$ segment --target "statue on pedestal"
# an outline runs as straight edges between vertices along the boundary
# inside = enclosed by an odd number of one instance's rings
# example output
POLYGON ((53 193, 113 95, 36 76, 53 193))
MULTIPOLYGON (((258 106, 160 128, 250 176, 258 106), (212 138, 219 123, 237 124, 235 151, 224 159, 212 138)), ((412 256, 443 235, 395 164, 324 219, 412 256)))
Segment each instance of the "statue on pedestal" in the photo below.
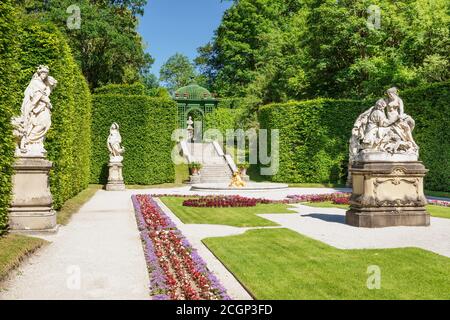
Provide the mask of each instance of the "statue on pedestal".
POLYGON ((109 169, 109 173, 108 182, 106 186, 106 190, 111 191, 121 191, 125 190, 125 186, 123 178, 122 170, 123 166, 122 162, 123 160, 123 153, 125 152, 125 148, 121 146, 122 140, 119 130, 119 126, 115 121, 110 128, 110 133, 107 140, 107 145, 110 155, 110 160, 108 165, 109 169))
POLYGON ((423 179, 427 171, 422 163, 418 161, 419 149, 412 135, 416 122, 408 115, 404 113, 404 105, 402 100, 399 96, 397 88, 391 88, 386 92, 387 98, 379 99, 375 105, 360 115, 355 122, 350 140, 349 155, 349 180, 353 188, 352 196, 350 200, 351 207, 346 216, 347 224, 364 227, 380 227, 404 225, 409 226, 424 226, 429 225, 429 216, 423 207, 428 203, 423 192, 423 179))
POLYGON ((187 123, 188 141, 188 142, 192 142, 194 138, 194 129, 192 125, 194 124, 194 123, 191 116, 189 116, 187 123))
POLYGON ((39 65, 24 93, 20 116, 12 117, 13 135, 16 140, 15 161, 13 165, 14 173, 12 180, 13 184, 12 201, 9 210, 9 223, 11 232, 32 233, 45 233, 57 231, 56 214, 52 207, 53 202, 48 180, 50 170, 53 164, 45 158, 47 153, 44 147, 45 137, 51 125, 51 111, 52 107, 50 96, 57 83, 55 79, 49 75, 49 68, 44 65, 39 65))

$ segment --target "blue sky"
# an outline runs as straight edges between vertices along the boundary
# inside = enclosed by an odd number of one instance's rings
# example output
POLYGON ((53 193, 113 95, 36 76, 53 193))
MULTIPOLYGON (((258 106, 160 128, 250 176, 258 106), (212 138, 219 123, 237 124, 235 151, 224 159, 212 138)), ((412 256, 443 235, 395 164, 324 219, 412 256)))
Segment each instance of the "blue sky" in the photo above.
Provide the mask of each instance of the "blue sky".
POLYGON ((178 52, 186 55, 191 59, 195 58, 197 54, 197 48, 207 43, 214 36, 214 31, 219 25, 224 11, 231 6, 232 1, 208 0, 149 0, 145 8, 145 13, 140 22, 139 31, 147 45, 147 51, 156 59, 151 71, 159 77, 159 71, 161 66, 169 57, 178 52))

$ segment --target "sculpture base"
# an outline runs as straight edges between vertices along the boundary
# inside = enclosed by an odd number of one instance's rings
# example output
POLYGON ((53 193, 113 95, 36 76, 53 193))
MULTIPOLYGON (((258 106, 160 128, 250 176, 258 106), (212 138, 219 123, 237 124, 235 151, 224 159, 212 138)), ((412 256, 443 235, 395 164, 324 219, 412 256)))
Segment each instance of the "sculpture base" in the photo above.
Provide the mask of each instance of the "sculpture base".
POLYGON ((13 166, 15 172, 12 178, 13 186, 13 197, 9 211, 9 228, 11 232, 26 233, 32 234, 39 233, 52 233, 56 232, 58 228, 56 222, 56 213, 52 208, 52 197, 49 186, 48 180, 49 172, 52 167, 52 163, 43 157, 21 157, 17 158, 13 166))
POLYGON ((201 175, 199 174, 193 174, 195 175, 190 175, 189 185, 190 184, 197 184, 201 183, 201 175))
POLYGON ((349 210, 346 214, 346 224, 357 227, 372 228, 378 228, 396 226, 430 226, 430 215, 424 210, 413 210, 409 211, 405 208, 400 211, 396 211, 397 207, 389 209, 373 211, 365 210, 349 210))
POLYGON ((122 172, 123 164, 118 162, 111 162, 108 164, 109 168, 109 175, 107 184, 105 188, 108 191, 124 191, 126 188, 124 183, 123 178, 122 172))
POLYGON ((375 228, 395 226, 428 226, 430 223, 430 217, 425 208, 427 201, 423 192, 423 179, 427 171, 421 162, 416 161, 406 162, 392 162, 378 161, 376 162, 358 162, 350 167, 351 173, 353 190, 350 200, 350 209, 346 214, 346 223, 353 226, 371 228, 375 228))

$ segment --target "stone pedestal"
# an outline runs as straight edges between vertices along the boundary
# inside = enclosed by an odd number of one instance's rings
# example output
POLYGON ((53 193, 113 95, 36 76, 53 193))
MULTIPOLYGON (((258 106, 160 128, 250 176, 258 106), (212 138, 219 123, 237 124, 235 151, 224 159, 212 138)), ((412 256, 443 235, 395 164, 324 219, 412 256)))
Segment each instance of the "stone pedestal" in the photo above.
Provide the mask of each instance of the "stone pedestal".
POLYGON ((109 191, 122 191, 126 189, 123 179, 122 171, 123 165, 122 163, 118 162, 111 162, 108 164, 109 168, 109 173, 108 182, 106 186, 106 190, 109 191))
POLYGON ((197 173, 197 174, 190 175, 190 179, 189 183, 192 184, 196 184, 201 183, 201 175, 197 173))
POLYGON ((390 161, 368 161, 364 162, 357 162, 350 167, 351 173, 353 190, 350 202, 351 208, 346 214, 346 223, 353 226, 361 227, 374 228, 394 226, 428 226, 430 223, 430 217, 425 208, 427 201, 424 194, 423 187, 423 178, 428 171, 421 162, 417 161, 394 162, 390 161))
POLYGON ((9 210, 9 226, 11 232, 30 233, 44 233, 57 231, 56 214, 52 207, 52 197, 48 180, 49 172, 52 167, 52 163, 43 157, 18 157, 13 166, 15 172, 12 178, 13 186, 13 195, 10 209, 9 210))

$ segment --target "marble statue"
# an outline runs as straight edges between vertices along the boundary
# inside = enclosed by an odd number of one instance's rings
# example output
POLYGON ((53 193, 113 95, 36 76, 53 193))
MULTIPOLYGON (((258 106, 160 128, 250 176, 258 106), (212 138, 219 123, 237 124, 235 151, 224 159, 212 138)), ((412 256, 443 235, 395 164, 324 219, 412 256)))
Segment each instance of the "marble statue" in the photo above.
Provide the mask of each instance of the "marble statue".
POLYGON ((375 228, 397 226, 430 226, 430 216, 426 210, 427 200, 424 195, 423 180, 428 171, 422 162, 418 161, 419 149, 412 135, 415 125, 415 121, 405 113, 404 104, 398 93, 397 87, 386 90, 386 98, 380 99, 374 105, 359 116, 354 124, 350 140, 348 185, 352 187, 352 194, 350 198, 350 208, 346 213, 346 224, 359 227, 375 228))
POLYGON ((187 123, 186 121, 187 125, 188 139, 189 142, 193 141, 194 135, 194 129, 192 125, 194 124, 194 123, 191 116, 189 116, 187 123))
POLYGON ((366 159, 369 161, 372 155, 372 160, 400 160, 417 161, 419 153, 419 149, 412 136, 412 132, 415 126, 415 122, 411 117, 404 113, 404 106, 396 88, 387 89, 387 98, 378 100, 375 105, 360 115, 354 124, 350 141, 350 148, 349 153, 350 163, 366 159))
POLYGON ((51 125, 51 113, 52 105, 49 98, 52 91, 57 84, 57 80, 49 75, 49 68, 43 65, 39 65, 24 93, 24 97, 21 109, 21 115, 12 119, 11 121, 14 129, 13 133, 17 141, 16 152, 16 156, 44 157, 46 153, 44 146, 45 137, 51 125))
POLYGON ((111 125, 110 130, 110 134, 107 140, 107 143, 108 149, 110 153, 110 162, 119 162, 119 163, 123 161, 123 156, 121 155, 125 152, 125 148, 121 146, 122 140, 119 130, 119 125, 115 122, 111 125))

